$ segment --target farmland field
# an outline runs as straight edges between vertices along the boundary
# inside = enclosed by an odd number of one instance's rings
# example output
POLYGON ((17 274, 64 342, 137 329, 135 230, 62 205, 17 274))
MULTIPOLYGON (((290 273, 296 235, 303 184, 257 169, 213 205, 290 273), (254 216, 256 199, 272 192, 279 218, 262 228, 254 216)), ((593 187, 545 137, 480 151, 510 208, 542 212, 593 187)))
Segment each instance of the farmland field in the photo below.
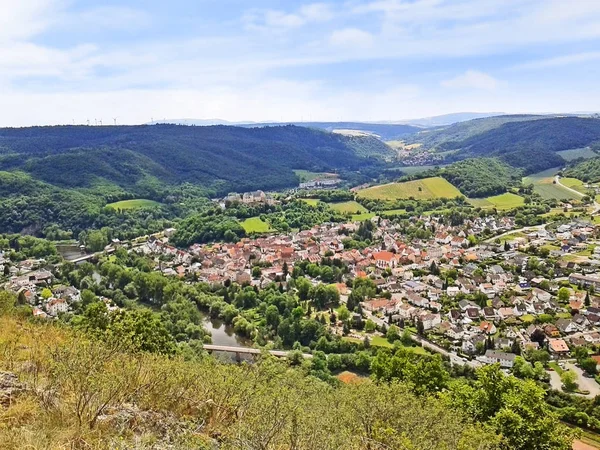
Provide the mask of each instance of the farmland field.
POLYGON ((365 207, 355 201, 346 201, 344 202, 328 203, 329 206, 334 210, 342 214, 353 214, 355 215, 367 213, 369 211, 365 207))
POLYGON ((413 175, 429 170, 434 169, 437 167, 441 167, 443 166, 425 165, 423 166, 401 166, 395 167, 390 170, 400 171, 407 175, 413 175))
POLYGON ((311 206, 315 206, 319 203, 319 199, 303 198, 299 199, 311 206))
POLYGON ((381 212, 381 215, 383 216, 400 215, 405 214, 408 212, 404 209, 396 209, 394 210, 389 210, 381 212))
POLYGON ((375 217, 375 213, 371 213, 365 213, 357 215, 353 215, 351 219, 352 219, 353 222, 369 220, 374 217, 375 217))
POLYGON ((567 161, 571 161, 578 158, 582 158, 586 159, 593 158, 599 155, 593 151, 588 147, 583 148, 571 149, 557 152, 557 154, 567 161))
POLYGON ((110 208, 123 210, 145 208, 159 206, 161 204, 153 200, 143 199, 132 199, 130 200, 125 200, 108 204, 106 206, 110 208))
POLYGON ((337 178, 337 175, 332 173, 323 173, 313 172, 305 170, 294 170, 294 172, 301 182, 308 182, 314 180, 318 178, 337 178))
POLYGON ((578 199, 580 197, 558 185, 554 184, 554 178, 559 168, 552 168, 526 177, 522 180, 524 184, 534 184, 534 192, 539 194, 544 199, 556 199, 560 200, 565 199, 578 199))
POLYGON ((459 190, 444 179, 440 177, 433 177, 420 180, 411 181, 400 183, 393 183, 372 187, 359 191, 358 195, 364 198, 376 200, 386 200, 407 199, 411 197, 416 199, 453 198, 462 195, 459 190))
POLYGON ((263 221, 258 217, 254 217, 244 220, 241 225, 247 233, 264 233, 268 232, 272 230, 269 224, 263 221))
POLYGON ((524 198, 518 195, 511 193, 505 193, 500 195, 489 197, 481 199, 469 199, 469 201, 473 206, 477 207, 486 208, 509 209, 515 208, 524 204, 524 198))
POLYGON ((566 177, 568 178, 560 178, 560 182, 561 184, 577 191, 585 195, 587 192, 586 187, 585 189, 584 184, 581 180, 574 178, 570 178, 566 177))

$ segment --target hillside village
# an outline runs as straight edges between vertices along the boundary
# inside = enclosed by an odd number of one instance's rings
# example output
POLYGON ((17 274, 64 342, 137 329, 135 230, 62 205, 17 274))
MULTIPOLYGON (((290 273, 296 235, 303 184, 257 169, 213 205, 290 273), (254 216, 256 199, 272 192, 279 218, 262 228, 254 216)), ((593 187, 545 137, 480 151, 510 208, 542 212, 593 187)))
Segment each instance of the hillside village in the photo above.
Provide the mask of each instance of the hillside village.
MULTIPOLYGON (((344 241, 359 230, 361 223, 334 224, 326 223, 308 230, 243 239, 235 243, 196 244, 187 249, 178 249, 168 243, 172 229, 131 248, 128 242, 113 243, 154 260, 155 270, 167 276, 219 285, 233 282, 263 288, 275 282, 286 289, 296 266, 318 265, 327 260, 339 270, 331 271, 331 276, 307 277, 313 285, 328 283, 336 286, 342 304, 348 303, 353 279, 370 278, 377 289, 377 294, 352 307, 351 328, 347 330, 339 320, 330 324, 334 332, 355 339, 384 334, 391 325, 410 330, 420 342, 426 342, 431 349, 450 355, 453 361, 477 365, 499 362, 505 369, 511 369, 517 355, 527 351, 544 349, 555 359, 566 359, 575 347, 600 345, 600 298, 593 294, 600 291, 600 273, 595 273, 600 261, 600 246, 595 247, 598 230, 588 222, 575 220, 561 225, 550 231, 549 227, 536 227, 531 230, 516 230, 512 218, 476 218, 458 226, 447 225, 441 217, 424 216, 412 218, 424 229, 433 230, 429 239, 408 238, 392 221, 377 217, 372 219, 372 243, 362 248, 345 248, 344 241), (374 334, 364 333, 365 324, 368 320, 378 327, 374 334), (581 258, 573 257, 583 251, 589 254, 581 258), (491 234, 500 237, 483 240, 491 234)), ((26 260, 10 268, 10 277, 5 287, 21 296, 34 307, 33 314, 40 317, 55 317, 70 310, 72 305, 80 300, 80 292, 71 286, 53 285, 52 271, 46 268, 43 260, 26 260)), ((109 299, 103 299, 109 307, 116 308, 109 299)))

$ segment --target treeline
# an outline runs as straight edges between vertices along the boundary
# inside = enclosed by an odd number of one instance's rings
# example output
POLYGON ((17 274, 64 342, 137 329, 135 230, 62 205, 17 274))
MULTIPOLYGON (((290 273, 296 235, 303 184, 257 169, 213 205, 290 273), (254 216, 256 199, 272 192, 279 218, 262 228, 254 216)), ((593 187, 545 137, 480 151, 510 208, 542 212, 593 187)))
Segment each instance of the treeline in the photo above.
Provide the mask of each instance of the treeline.
POLYGON ((171 358, 96 341, 54 326, 43 326, 4 316, 0 318, 0 339, 14 344, 15 351, 6 353, 0 361, 0 368, 19 378, 3 375, 5 382, 20 382, 39 389, 15 389, 4 412, 12 418, 11 426, 0 428, 0 446, 8 450, 20 448, 63 448, 82 441, 89 448, 134 447, 142 440, 158 448, 295 448, 301 450, 363 450, 369 448, 417 448, 421 450, 452 449, 497 449, 500 438, 483 425, 473 423, 466 412, 458 411, 438 398, 415 395, 407 385, 399 383, 379 384, 368 381, 346 385, 325 383, 310 375, 324 360, 318 357, 301 363, 296 369, 267 356, 252 365, 219 364, 214 358, 171 358), (21 362, 34 354, 35 373, 21 362), (52 391, 52 402, 45 394, 52 391))
POLYGON ((251 128, 217 126, 211 127, 194 127, 172 125, 91 127, 79 126, 37 127, 22 129, 0 129, 0 145, 8 155, 0 160, 0 170, 24 170, 34 177, 55 185, 71 188, 91 186, 96 179, 107 180, 120 186, 130 189, 146 177, 153 177, 168 185, 188 182, 217 189, 222 195, 231 190, 242 192, 258 189, 279 189, 296 185, 297 179, 292 169, 323 171, 338 169, 357 170, 370 162, 358 155, 357 150, 363 154, 376 153, 373 138, 352 138, 308 128, 291 126, 251 128))
POLYGON ((440 170, 440 175, 446 179, 468 197, 474 197, 476 198, 497 195, 505 192, 512 187, 520 185, 522 174, 520 170, 510 166, 496 158, 478 158, 476 159, 469 159, 454 163, 440 170))
POLYGON ((571 177, 579 179, 585 182, 596 182, 600 181, 600 158, 594 158, 575 162, 573 164, 569 165, 563 173, 564 177, 571 177))

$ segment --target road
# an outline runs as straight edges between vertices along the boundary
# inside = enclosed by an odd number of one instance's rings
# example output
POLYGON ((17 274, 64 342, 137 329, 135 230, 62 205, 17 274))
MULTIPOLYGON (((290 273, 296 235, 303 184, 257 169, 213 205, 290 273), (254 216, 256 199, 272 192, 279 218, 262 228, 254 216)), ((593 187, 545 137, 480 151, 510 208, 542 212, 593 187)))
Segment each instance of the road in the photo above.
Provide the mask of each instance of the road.
MULTIPOLYGON (((477 361, 470 361, 460 357, 452 352, 449 352, 443 348, 431 342, 411 333, 411 339, 420 346, 440 354, 449 358, 452 364, 463 365, 467 365, 475 369, 482 365, 477 361)), ((368 311, 363 310, 363 313, 367 319, 370 319, 379 326, 389 326, 386 321, 375 316, 368 311)))
MULTIPOLYGON (((577 382, 580 390, 589 391, 590 393, 586 395, 580 394, 574 394, 588 398, 594 398, 598 395, 600 395, 600 385, 592 378, 585 377, 581 369, 571 362, 565 362, 565 369, 572 370, 576 373, 578 378, 577 382)), ((553 389, 560 391, 562 391, 562 382, 559 374, 555 371, 546 371, 550 376, 550 384, 553 389)))
MULTIPOLYGON (((560 182, 560 176, 556 174, 555 179, 556 184, 567 190, 580 198, 584 197, 585 194, 583 194, 580 192, 576 190, 566 186, 560 182)), ((600 210, 600 203, 598 203, 595 199, 594 201, 594 209, 592 213, 591 212, 592 215, 598 213, 600 210)))
POLYGON ((588 398, 594 398, 598 395, 600 395, 600 385, 592 378, 585 377, 583 370, 571 362, 566 362, 566 368, 573 371, 577 374, 578 378, 579 390, 590 391, 589 395, 583 395, 588 398))
POLYGON ((546 228, 545 227, 549 224, 541 224, 541 225, 525 227, 518 229, 516 229, 510 230, 506 232, 496 236, 494 236, 484 241, 486 243, 493 242, 497 239, 501 239, 500 240, 504 237, 512 234, 519 233, 523 232, 523 233, 541 230, 546 228))

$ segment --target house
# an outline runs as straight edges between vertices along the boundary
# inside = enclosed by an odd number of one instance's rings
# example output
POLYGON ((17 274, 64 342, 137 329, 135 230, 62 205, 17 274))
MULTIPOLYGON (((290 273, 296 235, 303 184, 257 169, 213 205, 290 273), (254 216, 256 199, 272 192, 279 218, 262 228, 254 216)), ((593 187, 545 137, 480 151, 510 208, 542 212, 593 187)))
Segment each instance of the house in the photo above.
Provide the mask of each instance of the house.
POLYGON ((464 339, 461 347, 463 352, 472 354, 476 351, 478 343, 479 344, 484 344, 486 339, 483 335, 477 335, 469 339, 464 339))
POLYGON ((487 335, 492 335, 496 333, 496 329, 495 325, 491 322, 486 321, 482 321, 480 324, 479 328, 481 332, 487 335))
POLYGON ((568 334, 577 331, 577 327, 571 320, 567 319, 561 319, 563 318, 556 320, 556 326, 560 331, 561 333, 568 334))
POLYGON ((53 298, 53 299, 49 300, 46 306, 49 315, 53 316, 57 316, 59 313, 63 313, 68 311, 68 305, 66 300, 53 298))
POLYGON ((491 350, 487 350, 485 354, 481 359, 485 364, 492 364, 499 363, 501 367, 506 368, 512 368, 514 364, 514 361, 517 355, 511 353, 507 353, 499 351, 491 350))
POLYGON ((397 257, 394 253, 387 251, 382 251, 380 252, 373 253, 373 258, 375 262, 376 267, 383 269, 389 268, 391 269, 396 267, 398 263, 397 257))
POLYGON ((566 354, 569 352, 569 348, 565 341, 562 339, 550 339, 548 342, 548 347, 551 353, 558 355, 566 354))
POLYGON ((433 328, 441 324, 441 316, 438 314, 427 314, 421 317, 421 321, 423 325, 424 330, 428 330, 433 328))
POLYGON ((595 355, 591 357, 596 363, 596 368, 599 373, 600 371, 600 355, 595 355))
POLYGON ((569 277, 569 281, 571 284, 580 285, 586 288, 593 286, 596 291, 600 290, 600 277, 593 275, 585 275, 576 273, 572 273, 569 277))
POLYGON ((556 338, 560 337, 560 331, 555 325, 549 324, 543 327, 545 335, 551 338, 556 338))

